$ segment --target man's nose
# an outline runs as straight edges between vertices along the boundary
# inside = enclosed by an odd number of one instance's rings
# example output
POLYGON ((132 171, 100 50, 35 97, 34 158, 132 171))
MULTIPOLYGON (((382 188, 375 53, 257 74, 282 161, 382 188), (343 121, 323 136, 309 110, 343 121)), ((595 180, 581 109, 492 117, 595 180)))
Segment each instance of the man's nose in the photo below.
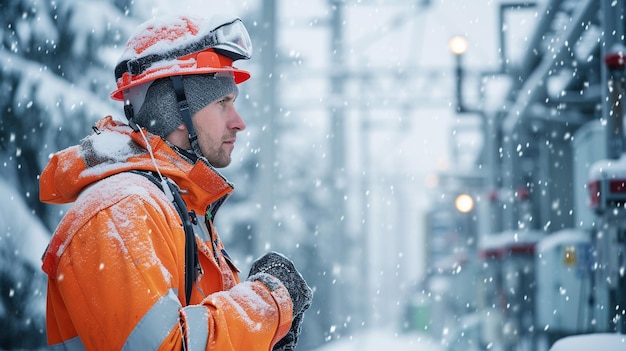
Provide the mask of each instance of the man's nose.
POLYGON ((235 129, 239 131, 243 131, 246 127, 246 123, 245 122, 241 116, 235 108, 233 108, 233 113, 230 120, 229 129, 235 129))

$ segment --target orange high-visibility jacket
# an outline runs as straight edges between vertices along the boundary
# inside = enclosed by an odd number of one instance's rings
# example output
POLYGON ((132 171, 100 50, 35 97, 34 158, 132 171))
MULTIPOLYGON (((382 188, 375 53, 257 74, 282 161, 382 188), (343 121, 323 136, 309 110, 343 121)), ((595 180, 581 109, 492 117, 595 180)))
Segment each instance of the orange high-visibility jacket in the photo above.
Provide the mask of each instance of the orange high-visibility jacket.
POLYGON ((47 335, 49 345, 70 350, 181 350, 185 344, 186 350, 270 350, 289 330, 292 317, 292 302, 284 286, 272 291, 259 281, 239 281, 236 268, 227 256, 214 230, 214 243, 196 238, 201 271, 197 276, 189 306, 185 302, 185 236, 180 216, 162 190, 145 177, 127 171, 134 170, 155 170, 155 161, 160 172, 178 185, 189 212, 194 211, 202 216, 211 204, 225 199, 232 191, 232 186, 215 170, 201 161, 193 165, 184 160, 159 137, 145 133, 156 160, 151 160, 145 138, 126 125, 105 117, 96 124, 97 132, 83 140, 80 144, 54 154, 40 178, 40 197, 43 202, 59 204, 74 202, 58 226, 44 255, 42 269, 48 274, 47 307, 47 335))

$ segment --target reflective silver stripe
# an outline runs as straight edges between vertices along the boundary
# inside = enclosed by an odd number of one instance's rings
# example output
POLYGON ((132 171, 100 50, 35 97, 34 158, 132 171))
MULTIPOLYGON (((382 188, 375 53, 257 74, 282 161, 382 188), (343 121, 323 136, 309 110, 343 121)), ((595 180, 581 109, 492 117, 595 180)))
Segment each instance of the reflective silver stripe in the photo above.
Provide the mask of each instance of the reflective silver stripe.
POLYGON ((80 337, 77 336, 67 341, 49 346, 47 350, 56 351, 84 351, 86 350, 80 338, 80 337))
POLYGON ((188 306, 183 308, 182 313, 184 314, 186 322, 185 326, 187 334, 187 351, 206 350, 206 346, 208 342, 208 312, 206 307, 202 305, 195 305, 193 306, 188 306))
POLYGON ((122 350, 157 350, 172 330, 179 325, 179 311, 182 305, 172 289, 166 295, 162 296, 146 314, 142 318, 131 333, 123 346, 122 350))

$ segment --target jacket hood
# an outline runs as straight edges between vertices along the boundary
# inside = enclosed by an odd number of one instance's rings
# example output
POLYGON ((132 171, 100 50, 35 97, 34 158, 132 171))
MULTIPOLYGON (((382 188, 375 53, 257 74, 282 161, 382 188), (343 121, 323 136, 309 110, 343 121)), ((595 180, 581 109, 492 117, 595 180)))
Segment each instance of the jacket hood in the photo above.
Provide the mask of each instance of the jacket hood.
POLYGON ((232 185, 214 168, 200 160, 193 165, 186 161, 159 137, 144 131, 145 140, 141 133, 134 132, 128 125, 113 120, 110 115, 100 120, 95 127, 95 133, 83 139, 79 145, 73 146, 54 154, 40 176, 40 200, 45 203, 60 204, 74 202, 80 193, 91 184, 112 175, 127 171, 134 170, 159 171, 162 175, 171 179, 181 188, 183 197, 189 207, 202 210, 215 201, 231 193, 233 189, 232 185), (153 151, 154 159, 150 156, 149 149, 153 151))

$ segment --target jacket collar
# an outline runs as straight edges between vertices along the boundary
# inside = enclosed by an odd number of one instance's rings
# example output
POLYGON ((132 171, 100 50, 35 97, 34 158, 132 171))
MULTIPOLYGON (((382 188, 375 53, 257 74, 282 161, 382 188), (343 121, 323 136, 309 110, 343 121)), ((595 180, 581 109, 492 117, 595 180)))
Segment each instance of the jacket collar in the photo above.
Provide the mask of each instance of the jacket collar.
POLYGON ((80 145, 73 146, 55 154, 40 176, 40 198, 43 202, 59 204, 73 202, 83 189, 97 181, 118 173, 133 170, 157 171, 177 184, 188 207, 197 211, 205 211, 210 204, 227 197, 233 191, 233 187, 214 167, 199 159, 194 165, 186 161, 161 138, 145 131, 143 133, 135 132, 127 125, 114 120, 110 115, 100 120, 95 127, 95 133, 83 139, 80 145))

